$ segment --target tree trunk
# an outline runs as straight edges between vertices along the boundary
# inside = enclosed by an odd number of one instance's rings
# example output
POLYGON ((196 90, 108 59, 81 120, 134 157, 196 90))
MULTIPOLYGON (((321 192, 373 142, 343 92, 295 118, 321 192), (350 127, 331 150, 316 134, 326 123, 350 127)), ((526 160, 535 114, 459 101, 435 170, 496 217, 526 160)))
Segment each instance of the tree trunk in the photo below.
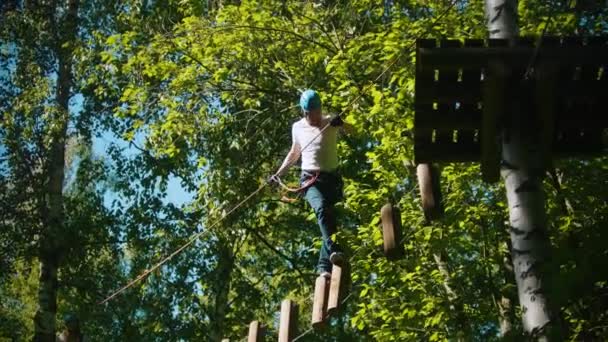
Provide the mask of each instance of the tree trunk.
MULTIPOLYGON (((546 219, 542 186, 542 179, 544 172, 536 135, 528 119, 523 118, 522 112, 516 103, 506 101, 512 106, 506 109, 507 116, 505 124, 506 129, 503 134, 501 174, 505 182, 509 208, 510 234, 512 248, 511 252, 522 315, 523 328, 525 333, 540 341, 549 341, 549 335, 557 332, 552 312, 547 289, 546 265, 548 260, 550 243, 546 227, 546 219)), ((514 38, 518 35, 517 22, 517 0, 486 0, 486 13, 490 38, 514 38)))
POLYGON ((467 325, 467 321, 462 304, 457 294, 453 289, 452 284, 452 280, 448 265, 448 255, 444 252, 439 253, 433 253, 434 260, 440 273, 443 277, 443 285, 450 303, 450 309, 454 311, 459 329, 456 337, 454 335, 455 341, 465 341, 465 336, 470 336, 470 332, 467 325))
POLYGON ((218 259, 214 288, 214 297, 213 314, 210 318, 210 329, 209 334, 211 342, 217 342, 221 341, 224 335, 224 323, 229 304, 228 297, 230 290, 231 277, 234 265, 234 256, 232 251, 227 243, 220 238, 219 246, 218 259))
POLYGON ((447 263, 447 258, 444 253, 434 253, 433 256, 439 271, 443 277, 443 285, 446 292, 449 300, 453 301, 457 299, 457 295, 454 291, 451 286, 451 278, 447 263))
MULTIPOLYGON (((56 94, 56 114, 53 119, 56 129, 49 131, 52 139, 48 157, 47 178, 46 212, 43 216, 45 227, 40 240, 40 273, 38 297, 38 308, 34 319, 35 325, 34 341, 54 342, 56 333, 55 319, 57 307, 57 274, 63 246, 62 239, 64 221, 63 198, 63 188, 65 168, 65 151, 66 137, 69 118, 69 101, 71 96, 73 43, 77 32, 77 22, 78 0, 69 0, 68 7, 57 35, 58 39, 53 44, 58 57, 58 67, 56 94)), ((49 12, 56 13, 56 9, 51 8, 49 12)))

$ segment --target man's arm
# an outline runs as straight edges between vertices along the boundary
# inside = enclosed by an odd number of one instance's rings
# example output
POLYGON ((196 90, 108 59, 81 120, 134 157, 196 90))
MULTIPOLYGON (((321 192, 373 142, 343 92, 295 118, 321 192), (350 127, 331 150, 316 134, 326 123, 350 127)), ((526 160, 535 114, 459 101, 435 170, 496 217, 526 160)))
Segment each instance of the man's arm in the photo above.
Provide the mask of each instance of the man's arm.
POLYGON ((275 174, 275 175, 280 176, 284 174, 290 166, 298 160, 300 156, 301 152, 301 148, 299 144, 294 140, 291 148, 287 155, 282 164, 275 174))

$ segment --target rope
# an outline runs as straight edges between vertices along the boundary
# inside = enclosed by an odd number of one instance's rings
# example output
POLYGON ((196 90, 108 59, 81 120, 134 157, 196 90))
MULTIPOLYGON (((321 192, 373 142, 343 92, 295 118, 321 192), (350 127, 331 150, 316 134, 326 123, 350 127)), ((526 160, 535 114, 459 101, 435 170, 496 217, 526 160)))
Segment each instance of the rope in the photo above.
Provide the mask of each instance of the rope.
POLYGON ((303 333, 299 335, 291 341, 294 342, 295 342, 311 333, 314 329, 312 328, 310 328, 303 333))
POLYGON ((192 236, 189 241, 184 244, 179 248, 169 255, 163 259, 151 268, 146 270, 137 277, 127 284, 100 302, 99 303, 100 305, 105 303, 112 299, 133 285, 141 280, 178 254, 180 253, 203 235, 210 232, 212 228, 219 224, 224 219, 233 212, 240 207, 251 198, 258 193, 267 186, 267 183, 263 183, 260 187, 249 195, 230 210, 224 214, 221 218, 215 221, 207 230, 198 233, 192 236))

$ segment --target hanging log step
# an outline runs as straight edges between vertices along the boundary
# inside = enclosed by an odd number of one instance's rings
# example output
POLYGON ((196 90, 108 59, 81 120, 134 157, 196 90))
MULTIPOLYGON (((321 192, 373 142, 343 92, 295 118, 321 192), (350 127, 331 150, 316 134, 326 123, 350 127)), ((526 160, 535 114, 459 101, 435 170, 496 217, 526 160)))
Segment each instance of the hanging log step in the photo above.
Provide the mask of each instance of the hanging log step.
POLYGON ((282 301, 281 308, 279 328, 279 342, 288 342, 292 341, 295 337, 297 332, 297 317, 298 311, 297 304, 291 300, 287 299, 282 301))
POLYGON ((251 322, 249 327, 248 342, 262 342, 264 338, 264 328, 259 321, 256 320, 251 322))
POLYGON ((384 251, 385 256, 390 260, 396 260, 404 256, 403 246, 401 244, 401 218, 399 210, 390 203, 386 203, 381 209, 382 233, 383 233, 384 251))
POLYGON ((324 327, 327 310, 328 284, 327 278, 320 276, 316 279, 315 285, 314 296, 313 300, 312 321, 311 323, 313 328, 318 330, 324 327))
POLYGON ((442 194, 441 193, 439 172, 437 168, 428 164, 419 164, 417 167, 417 176, 420 190, 421 202, 422 208, 426 219, 430 221, 433 220, 438 219, 443 216, 442 194))
POLYGON ((328 315, 331 315, 337 312, 340 308, 341 302, 345 296, 347 289, 347 285, 349 277, 349 271, 348 264, 345 263, 343 266, 333 265, 330 286, 328 299, 327 310, 328 315))

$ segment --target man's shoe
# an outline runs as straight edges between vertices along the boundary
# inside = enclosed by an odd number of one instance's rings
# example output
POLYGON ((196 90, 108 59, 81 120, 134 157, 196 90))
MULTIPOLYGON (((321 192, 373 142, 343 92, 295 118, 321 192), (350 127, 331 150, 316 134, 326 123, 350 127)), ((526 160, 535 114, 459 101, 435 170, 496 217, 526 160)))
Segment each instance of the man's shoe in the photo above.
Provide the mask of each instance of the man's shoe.
POLYGON ((332 252, 329 258, 331 263, 335 265, 341 266, 343 265, 345 261, 345 257, 343 253, 341 252, 332 252))

